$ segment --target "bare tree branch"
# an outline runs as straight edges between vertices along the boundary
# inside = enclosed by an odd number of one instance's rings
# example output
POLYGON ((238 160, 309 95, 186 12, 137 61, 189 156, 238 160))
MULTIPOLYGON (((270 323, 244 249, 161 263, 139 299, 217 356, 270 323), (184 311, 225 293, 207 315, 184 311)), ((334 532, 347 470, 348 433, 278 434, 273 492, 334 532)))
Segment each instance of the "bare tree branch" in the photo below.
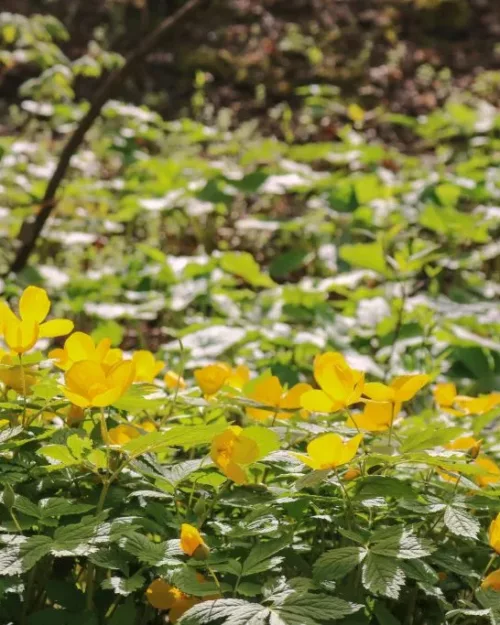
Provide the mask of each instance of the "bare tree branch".
POLYGON ((33 217, 27 218, 21 228, 19 236, 19 248, 8 271, 17 273, 24 268, 40 234, 47 220, 57 204, 56 193, 69 167, 71 158, 76 152, 84 139, 87 132, 98 117, 103 107, 112 95, 115 89, 120 86, 133 67, 161 41, 162 36, 188 14, 201 4, 202 0, 188 0, 178 11, 162 21, 155 30, 148 35, 127 58, 123 66, 110 74, 107 79, 97 91, 88 111, 69 138, 61 153, 57 167, 47 186, 45 194, 41 202, 38 213, 33 217))

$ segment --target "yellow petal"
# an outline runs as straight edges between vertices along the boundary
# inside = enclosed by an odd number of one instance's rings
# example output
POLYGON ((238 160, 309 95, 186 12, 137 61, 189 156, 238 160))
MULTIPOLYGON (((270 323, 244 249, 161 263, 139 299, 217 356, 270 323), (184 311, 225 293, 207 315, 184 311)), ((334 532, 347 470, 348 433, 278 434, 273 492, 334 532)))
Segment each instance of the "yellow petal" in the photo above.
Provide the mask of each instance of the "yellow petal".
MULTIPOLYGON (((302 407, 301 404, 301 397, 307 392, 313 390, 309 384, 303 383, 298 383, 286 392, 282 397, 280 403, 280 408, 284 409, 293 410, 298 410, 302 407)), ((282 413, 286 416, 281 418, 289 418, 291 415, 291 413, 282 413)))
POLYGON ((292 453, 292 455, 305 464, 315 470, 320 470, 321 466, 317 460, 307 455, 303 454, 296 453, 292 453))
POLYGON ((49 350, 48 357, 56 362, 53 363, 58 367, 64 370, 68 368, 71 363, 68 357, 68 355, 65 349, 57 348, 50 351, 49 350))
POLYGON ((469 436, 464 436, 456 439, 445 445, 446 448, 452 450, 462 450, 466 451, 475 446, 481 443, 473 437, 469 436))
POLYGON ((348 420, 347 425, 353 425, 359 429, 373 432, 386 430, 390 427, 393 416, 393 404, 389 402, 371 402, 366 402, 366 403, 362 414, 358 414, 354 415, 348 420))
POLYGON ((29 286, 24 291, 19 301, 19 311, 21 319, 25 321, 29 321, 38 323, 42 323, 47 316, 50 309, 50 301, 45 290, 34 286, 29 286))
POLYGON ((73 392, 64 387, 62 390, 65 396, 71 403, 80 408, 85 408, 90 407, 91 403, 89 399, 83 395, 73 392))
POLYGON ((69 391, 80 395, 89 398, 88 392, 90 387, 99 384, 105 387, 106 380, 104 372, 102 368, 99 364, 92 361, 81 361, 72 365, 65 375, 66 386, 69 391))
POLYGON ((426 374, 416 374, 412 375, 405 375, 396 377, 391 383, 391 387, 395 390, 395 397, 396 401, 401 402, 409 401, 411 399, 415 396, 417 392, 430 382, 430 376, 426 374))
POLYGON ((475 479, 478 485, 483 487, 500 482, 500 469, 493 460, 485 456, 483 456, 476 459, 474 462, 488 473, 475 475, 475 479))
POLYGON ((203 392, 206 396, 211 396, 218 392, 224 384, 230 373, 230 369, 227 367, 220 364, 213 364, 194 371, 194 375, 197 382, 203 392))
POLYGON ((133 355, 132 360, 134 363, 136 371, 135 377, 135 381, 140 382, 147 382, 151 383, 159 372, 163 368, 164 363, 157 361, 152 353, 146 350, 138 350, 133 355))
POLYGON ((496 570, 489 574, 483 581, 480 588, 487 589, 489 588, 495 591, 500 591, 500 570, 496 570))
POLYGON ((283 389, 279 380, 276 376, 271 376, 256 383, 253 391, 249 394, 249 398, 257 402, 270 407, 270 410, 247 407, 247 414, 252 418, 258 420, 264 420, 276 414, 278 408, 281 400, 283 389))
POLYGON ((434 388, 433 393, 436 403, 440 406, 448 407, 452 405, 457 395, 457 390, 455 384, 451 383, 440 383, 434 388))
POLYGON ((178 388, 180 390, 185 389, 187 385, 183 377, 180 376, 176 373, 170 370, 164 375, 164 381, 167 388, 174 389, 178 388))
POLYGON ((122 389, 115 387, 93 395, 92 400, 92 405, 96 407, 105 407, 113 404, 120 399, 123 394, 122 389))
POLYGON ((70 360, 74 362, 85 360, 95 360, 95 346, 94 341, 90 335, 77 331, 67 338, 64 344, 64 348, 67 353, 70 360))
POLYGON ((71 333, 74 327, 74 323, 70 320, 64 319, 54 319, 47 322, 43 323, 39 326, 40 330, 40 338, 50 338, 67 335, 67 334, 71 333))
POLYGON ((106 377, 106 385, 111 388, 116 388, 120 390, 122 395, 127 390, 134 380, 135 374, 135 367, 133 362, 129 360, 130 361, 125 361, 119 362, 111 368, 106 377))
POLYGON ((342 452, 340 458, 340 462, 336 466, 343 464, 349 463, 353 459, 356 454, 362 439, 363 438, 361 434, 358 434, 351 439, 347 442, 343 444, 342 452))
POLYGON ((337 402, 335 402, 324 392, 320 390, 310 390, 301 395, 301 406, 309 411, 330 413, 338 410, 342 408, 342 405, 337 402))
POLYGON ((376 401, 393 401, 395 394, 395 390, 386 385, 378 382, 373 383, 364 383, 363 394, 369 398, 376 401))
POLYGON ((130 425, 126 424, 121 424, 114 428, 111 428, 108 432, 108 440, 109 444, 116 445, 123 445, 127 443, 131 440, 139 437, 140 433, 137 429, 130 425))
POLYGON ((181 528, 180 543, 181 548, 188 556, 192 556, 198 547, 205 544, 198 530, 194 526, 187 524, 182 524, 181 528))
POLYGON ((222 469, 224 474, 230 479, 239 485, 247 483, 247 476, 245 470, 240 466, 234 462, 230 462, 222 469))
POLYGON ((155 608, 161 610, 169 610, 180 600, 185 596, 180 590, 164 581, 160 578, 156 578, 146 590, 146 597, 148 602, 155 608))
POLYGON ((39 327, 36 322, 25 320, 20 321, 16 318, 15 322, 9 321, 4 328, 4 339, 9 348, 19 354, 29 351, 36 343, 39 337, 39 327))
POLYGON ((496 518, 492 521, 490 525, 488 534, 489 542, 490 546, 498 553, 500 553, 500 512, 496 518))
POLYGON ((259 448, 256 442, 252 439, 248 438, 242 435, 236 437, 230 456, 232 461, 238 464, 249 464, 255 461, 259 456, 259 448))
POLYGON ((321 469, 337 467, 340 463, 343 451, 343 440, 338 434, 332 433, 328 433, 313 440, 308 444, 307 449, 308 454, 321 469))

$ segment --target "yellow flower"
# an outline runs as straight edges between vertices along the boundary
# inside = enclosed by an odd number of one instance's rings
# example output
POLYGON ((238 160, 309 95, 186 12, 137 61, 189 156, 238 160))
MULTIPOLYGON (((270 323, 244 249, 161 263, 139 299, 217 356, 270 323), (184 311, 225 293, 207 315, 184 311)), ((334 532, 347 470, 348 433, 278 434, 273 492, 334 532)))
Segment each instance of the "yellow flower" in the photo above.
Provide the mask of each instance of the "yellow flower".
POLYGON ((66 384, 63 390, 65 396, 74 404, 83 408, 91 406, 102 407, 113 404, 123 395, 133 382, 135 373, 134 364, 130 361, 121 361, 106 371, 101 364, 91 361, 85 360, 76 363, 66 372, 65 377, 66 384))
POLYGON ((228 377, 225 381, 225 385, 236 389, 241 391, 246 383, 250 380, 250 371, 248 367, 244 365, 239 365, 233 369, 232 369, 228 377))
POLYGON ((475 464, 479 466, 488 472, 485 474, 476 475, 475 478, 476 481, 479 486, 483 487, 500 482, 500 469, 494 461, 489 458, 485 456, 481 456, 475 460, 475 464))
POLYGON ((337 352, 328 352, 321 355, 316 356, 314 363, 314 376, 321 390, 311 390, 303 394, 301 398, 301 405, 308 410, 328 413, 337 411, 359 402, 364 384, 364 373, 353 369, 348 365, 343 355, 337 352))
POLYGON ((14 360, 11 354, 0 350, 0 381, 4 384, 7 389, 12 389, 21 394, 29 394, 31 387, 35 384, 37 380, 32 368, 20 365, 18 359, 14 360))
POLYGON ((189 524, 182 524, 181 528, 180 543, 181 548, 187 556, 192 556, 199 557, 204 555, 208 555, 208 548, 197 529, 193 526, 189 524))
POLYGON ((184 390, 187 386, 184 378, 173 371, 168 370, 164 377, 164 381, 167 388, 171 389, 175 389, 184 390))
POLYGON ((231 426, 224 432, 214 437, 211 447, 211 457, 213 461, 226 476, 238 484, 246 484, 247 478, 244 466, 254 462, 259 456, 259 449, 257 443, 244 435, 244 430, 238 426, 231 426))
POLYGON ((500 570, 496 570, 489 574, 483 581, 480 588, 487 589, 491 589, 495 591, 500 591, 500 570))
POLYGON ((19 319, 5 303, 0 303, 0 332, 9 348, 20 355, 30 349, 35 345, 39 338, 51 338, 69 334, 73 329, 74 325, 72 321, 65 319, 55 319, 44 323, 49 312, 51 304, 45 290, 34 286, 29 286, 23 292, 19 301, 19 319))
POLYGON ((434 398, 439 408, 453 415, 458 416, 473 414, 480 415, 487 412, 500 404, 500 393, 493 393, 478 397, 473 397, 465 395, 458 395, 456 387, 453 383, 443 383, 437 385, 434 390, 434 398))
POLYGON ((391 402, 395 407, 394 413, 397 414, 402 403, 408 401, 414 397, 418 391, 430 381, 430 376, 423 374, 410 374, 398 376, 388 385, 379 382, 369 383, 365 383, 363 390, 363 394, 367 397, 373 400, 383 402, 391 402))
POLYGON ((498 397, 498 393, 491 393, 491 394, 475 398, 467 396, 456 396, 455 401, 456 405, 466 414, 471 414, 480 415, 490 411, 495 407, 500 404, 500 397, 498 397))
POLYGON ((240 391, 250 378, 250 371, 246 366, 241 365, 233 369, 225 363, 215 363, 201 368, 194 371, 194 375, 197 382, 205 396, 209 397, 215 394, 224 386, 228 386, 240 391))
POLYGON ((390 402, 386 402, 366 401, 364 408, 363 413, 350 416, 347 421, 347 426, 372 432, 383 431, 387 430, 392 425, 394 405, 390 402))
POLYGON ((164 367, 165 363, 161 361, 156 361, 154 356, 150 351, 144 350, 139 350, 133 353, 132 360, 134 363, 136 372, 135 377, 135 382, 139 382, 152 383, 158 374, 164 367))
POLYGON ((303 394, 311 390, 310 385, 303 383, 298 383, 288 390, 285 390, 276 376, 270 376, 257 382, 248 397, 256 402, 271 407, 268 409, 263 409, 251 407, 246 408, 247 415, 256 420, 262 421, 274 415, 279 419, 289 419, 294 411, 300 410, 301 406, 301 398, 303 394))
POLYGON ((211 396, 218 392, 223 386, 231 373, 230 367, 222 363, 217 363, 200 368, 194 371, 194 375, 197 382, 205 396, 211 396))
POLYGON ((133 439, 137 438, 141 435, 137 428, 127 424, 121 424, 116 427, 108 430, 108 438, 107 443, 113 445, 120 446, 124 445, 133 439))
POLYGON ((122 350, 111 347, 111 340, 108 338, 103 338, 96 346, 94 341, 91 336, 82 332, 74 332, 71 336, 66 339, 63 349, 55 349, 49 352, 49 358, 55 359, 55 365, 66 371, 72 367, 76 362, 87 361, 92 361, 100 364, 107 371, 118 362, 122 361, 122 350))
POLYGON ((316 470, 334 469, 351 461, 355 456, 363 435, 359 434, 346 442, 337 434, 333 433, 328 433, 313 440, 308 444, 307 449, 308 455, 298 454, 293 454, 305 464, 316 470))
POLYGON ((437 404, 441 408, 449 408, 453 406, 454 401, 457 396, 457 390, 455 384, 451 383, 438 383, 433 390, 434 398, 437 404))
POLYGON ((489 542, 490 546, 498 553, 500 553, 500 512, 496 518, 492 521, 490 525, 488 534, 489 542))
POLYGON ((467 451, 472 458, 476 458, 479 453, 482 441, 470 436, 464 436, 456 439, 445 445, 446 449, 454 450, 467 451))
POLYGON ((160 578, 156 578, 146 590, 146 597, 148 602, 155 608, 159 610, 169 610, 169 622, 174 623, 189 609, 201 601, 199 598, 188 596, 179 589, 169 584, 160 578))

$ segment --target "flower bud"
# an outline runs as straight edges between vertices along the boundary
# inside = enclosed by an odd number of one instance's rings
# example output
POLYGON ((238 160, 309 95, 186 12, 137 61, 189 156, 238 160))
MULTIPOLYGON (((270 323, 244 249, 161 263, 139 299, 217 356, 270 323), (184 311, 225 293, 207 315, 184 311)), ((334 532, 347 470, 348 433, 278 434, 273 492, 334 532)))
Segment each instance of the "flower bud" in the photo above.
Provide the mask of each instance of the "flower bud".
POLYGON ((194 552, 192 556, 194 558, 198 560, 204 560, 208 559, 210 553, 210 549, 207 545, 203 543, 198 546, 194 552))
POLYGON ((10 484, 7 484, 4 489, 3 494, 3 504, 10 510, 12 509, 15 502, 15 494, 10 484))

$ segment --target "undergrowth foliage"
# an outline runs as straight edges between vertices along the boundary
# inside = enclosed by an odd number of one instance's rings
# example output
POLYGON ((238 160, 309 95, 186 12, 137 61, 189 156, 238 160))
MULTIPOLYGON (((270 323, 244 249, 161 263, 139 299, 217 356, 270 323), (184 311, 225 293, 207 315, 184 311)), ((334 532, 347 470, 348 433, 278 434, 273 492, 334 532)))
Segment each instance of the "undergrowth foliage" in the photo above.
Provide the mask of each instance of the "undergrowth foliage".
POLYGON ((315 355, 312 378, 287 386, 270 372, 217 362, 195 369, 193 378, 184 379, 183 370, 170 370, 149 351, 122 352, 105 336, 98 341, 74 328, 71 320, 50 318, 50 301, 44 289, 29 285, 20 296, 17 314, 4 301, 0 309, 0 328, 6 348, 1 359, 0 477, 4 486, 0 511, 0 582, 2 623, 162 623, 164 618, 187 625, 210 623, 311 625, 336 621, 344 623, 403 622, 408 609, 415 623, 457 622, 462 618, 489 617, 494 624, 500 617, 500 571, 495 560, 500 549, 500 476, 497 435, 490 425, 498 415, 500 392, 467 397, 451 383, 436 383, 425 371, 402 374, 385 383, 373 380, 337 351, 315 355), (41 339, 69 334, 61 347, 48 351, 33 351, 41 339))

